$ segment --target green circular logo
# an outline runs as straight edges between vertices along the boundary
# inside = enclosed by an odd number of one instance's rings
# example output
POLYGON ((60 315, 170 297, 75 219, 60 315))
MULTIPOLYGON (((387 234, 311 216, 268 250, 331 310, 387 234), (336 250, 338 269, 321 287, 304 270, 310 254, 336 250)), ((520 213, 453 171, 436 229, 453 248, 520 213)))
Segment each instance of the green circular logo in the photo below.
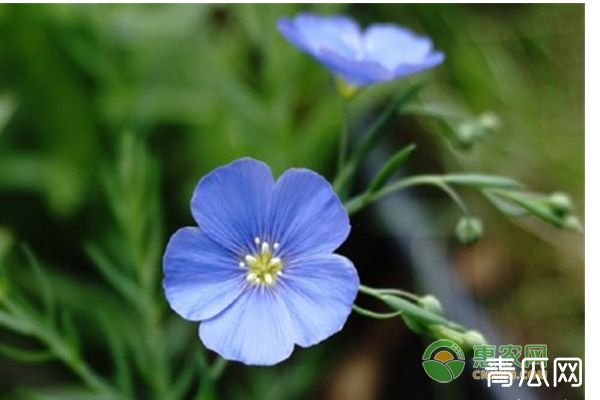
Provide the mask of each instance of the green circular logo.
POLYGON ((465 363, 465 358, 464 353, 458 344, 450 340, 443 339, 432 343, 425 350, 422 357, 422 364, 425 371, 430 378, 441 383, 448 383, 458 378, 464 369, 465 363))

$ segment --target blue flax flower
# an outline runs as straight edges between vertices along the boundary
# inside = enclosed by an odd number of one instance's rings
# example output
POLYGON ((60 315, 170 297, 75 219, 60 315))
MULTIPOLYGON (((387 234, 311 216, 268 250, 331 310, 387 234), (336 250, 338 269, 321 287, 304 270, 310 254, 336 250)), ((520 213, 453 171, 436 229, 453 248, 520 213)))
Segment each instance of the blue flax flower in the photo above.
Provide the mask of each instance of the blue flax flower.
POLYGON ((164 257, 164 289, 170 306, 186 320, 200 321, 199 335, 204 345, 227 359, 251 365, 273 365, 289 357, 295 344, 304 347, 313 345, 341 330, 351 311, 359 286, 357 273, 351 261, 332 252, 344 242, 350 231, 348 214, 329 183, 317 173, 304 169, 289 169, 276 182, 268 165, 253 159, 244 158, 214 170, 199 181, 191 201, 192 214, 199 226, 179 229, 170 239, 164 257))
POLYGON ((354 86, 362 86, 404 77, 434 67, 443 62, 445 54, 434 50, 430 39, 416 34, 409 30, 394 24, 372 24, 363 32, 358 24, 351 18, 339 15, 321 16, 303 12, 292 19, 282 18, 278 20, 278 30, 290 42, 304 52, 312 56, 335 74, 354 86))

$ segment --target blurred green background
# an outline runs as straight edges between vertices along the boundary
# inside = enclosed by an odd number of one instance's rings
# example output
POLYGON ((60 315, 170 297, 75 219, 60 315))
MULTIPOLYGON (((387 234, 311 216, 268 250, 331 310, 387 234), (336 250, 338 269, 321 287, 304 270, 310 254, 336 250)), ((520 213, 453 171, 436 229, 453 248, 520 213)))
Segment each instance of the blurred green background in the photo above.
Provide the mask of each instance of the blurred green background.
MULTIPOLYGON (((578 214, 583 218, 584 168, 584 5, 256 5, 62 5, 0 5, 0 295, 41 309, 49 287, 57 303, 56 332, 76 331, 73 347, 105 381, 114 381, 134 398, 178 398, 192 398, 211 358, 201 350, 194 326, 168 311, 160 289, 162 252, 169 235, 179 227, 194 224, 187 204, 196 181, 212 168, 244 155, 266 160, 277 174, 291 166, 306 166, 332 178, 342 116, 341 105, 329 72, 285 42, 276 31, 275 19, 304 10, 351 13, 364 25, 376 21, 396 22, 430 36, 447 57, 443 66, 409 79, 367 89, 350 107, 353 122, 367 119, 388 99, 411 82, 427 81, 418 103, 456 129, 452 132, 424 115, 399 115, 387 135, 399 143, 416 142, 419 148, 410 172, 474 171, 512 176, 533 189, 548 192, 559 189, 570 194, 578 214), (497 130, 465 149, 464 125, 484 112, 498 120, 497 130), (28 263, 21 244, 29 245, 47 277, 40 277, 28 263)), ((486 235, 478 245, 464 248, 449 240, 457 274, 509 343, 547 343, 551 356, 583 356, 584 298, 583 237, 529 219, 509 221, 480 197, 464 194, 486 225, 486 235)), ((352 316, 345 331, 314 349, 296 351, 291 361, 272 369, 228 367, 221 388, 200 385, 200 397, 283 399, 307 398, 356 399, 392 398, 403 390, 393 378, 405 369, 420 370, 419 358, 386 359, 386 350, 348 351, 348 344, 361 348, 383 336, 395 343, 414 340, 399 321, 376 323, 352 316)), ((77 376, 54 359, 33 363, 12 360, 15 354, 5 348, 0 355, 0 398, 85 398, 77 376)), ((451 236, 457 212, 444 196, 424 196, 423 207, 432 210, 435 234, 451 236)), ((0 343, 38 351, 48 339, 0 328, 0 343)), ((433 391, 420 374, 422 390, 412 398, 451 398, 433 391)), ((389 286, 413 286, 409 276, 398 275, 389 286)), ((370 282, 369 265, 358 266, 363 281, 370 282)))

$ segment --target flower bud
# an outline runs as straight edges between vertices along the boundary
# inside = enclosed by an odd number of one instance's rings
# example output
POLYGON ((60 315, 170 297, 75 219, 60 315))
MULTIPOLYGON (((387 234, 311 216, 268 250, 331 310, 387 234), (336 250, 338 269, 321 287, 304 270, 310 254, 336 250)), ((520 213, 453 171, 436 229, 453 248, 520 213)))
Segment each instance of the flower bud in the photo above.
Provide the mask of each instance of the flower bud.
POLYGON ((446 326, 442 325, 432 325, 430 328, 432 336, 438 339, 447 339, 451 340, 455 342, 465 349, 464 342, 464 334, 461 332, 446 326))
POLYGON ((345 100, 349 100, 353 98, 361 91, 360 87, 353 85, 342 78, 338 76, 335 80, 337 89, 340 94, 345 100))
POLYGON ((478 218, 474 217, 462 217, 459 221, 456 226, 455 231, 456 236, 461 243, 466 244, 470 244, 474 243, 480 239, 483 234, 483 227, 482 223, 478 218))
POLYGON ((568 229, 580 232, 584 229, 583 228, 578 218, 572 215, 565 217, 562 223, 562 227, 568 229))
POLYGON ((497 130, 500 125, 500 121, 498 117, 495 113, 491 112, 486 112, 481 114, 478 119, 481 126, 486 132, 493 132, 497 130))
POLYGON ((474 123, 468 122, 459 124, 456 130, 456 141, 460 148, 464 150, 469 150, 473 145, 477 137, 477 133, 476 129, 473 124, 474 123))
POLYGON ((486 340, 480 332, 472 330, 469 330, 463 334, 463 339, 464 347, 468 349, 472 349, 474 345, 477 345, 486 344, 486 340))
POLYGON ((560 192, 557 192, 552 194, 549 198, 549 202, 552 209, 554 213, 560 216, 566 215, 572 208, 572 203, 570 197, 564 193, 560 192))
POLYGON ((441 304, 438 299, 431 295, 426 295, 418 299, 418 304, 424 309, 428 311, 439 315, 443 315, 443 309, 441 304))

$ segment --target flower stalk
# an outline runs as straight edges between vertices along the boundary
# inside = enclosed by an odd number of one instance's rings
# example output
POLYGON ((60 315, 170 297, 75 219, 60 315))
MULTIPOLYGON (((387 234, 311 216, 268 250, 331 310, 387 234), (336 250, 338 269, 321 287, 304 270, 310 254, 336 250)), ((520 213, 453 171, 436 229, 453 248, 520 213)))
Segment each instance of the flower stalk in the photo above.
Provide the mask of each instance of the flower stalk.
POLYGON ((353 310, 360 314, 371 318, 380 319, 392 318, 396 316, 402 317, 408 327, 416 333, 438 338, 450 338, 457 342, 467 351, 471 348, 473 344, 484 343, 485 339, 479 332, 470 330, 459 324, 449 320, 443 316, 441 307, 437 299, 430 295, 420 297, 413 294, 406 296, 406 292, 400 290, 401 296, 393 293, 388 289, 377 289, 360 284, 359 291, 380 301, 394 311, 389 313, 379 313, 363 309, 355 305, 353 310))

